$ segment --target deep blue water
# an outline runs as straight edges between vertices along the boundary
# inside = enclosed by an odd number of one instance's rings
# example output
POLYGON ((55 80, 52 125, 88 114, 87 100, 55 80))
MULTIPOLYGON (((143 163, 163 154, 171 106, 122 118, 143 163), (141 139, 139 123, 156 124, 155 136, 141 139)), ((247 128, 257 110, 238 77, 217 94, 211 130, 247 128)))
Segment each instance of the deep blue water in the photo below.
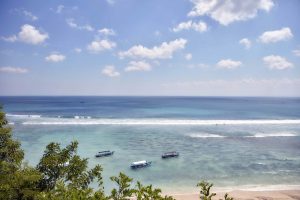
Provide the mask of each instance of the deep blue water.
POLYGON ((254 185, 300 185, 300 98, 290 98, 202 97, 0 97, 0 101, 3 105, 8 118, 14 129, 14 136, 21 141, 26 154, 25 158, 33 165, 37 163, 48 143, 54 141, 65 145, 74 140, 79 140, 79 155, 89 158, 90 167, 100 163, 104 168, 104 176, 108 190, 112 186, 107 178, 122 171, 137 180, 161 187, 165 190, 193 190, 198 180, 205 179, 212 181, 219 187, 229 186, 236 187, 254 185), (129 167, 131 162, 145 159, 154 162, 151 167, 133 172, 129 167), (181 152, 179 158, 165 160, 161 160, 160 156, 163 152, 174 150, 181 152), (95 153, 101 150, 113 150, 117 153, 113 157, 98 159, 94 158, 95 153))
POLYGON ((241 97, 226 98, 218 97, 0 97, 0 102, 5 105, 5 109, 8 113, 21 114, 34 114, 54 117, 58 116, 69 117, 74 117, 75 115, 96 117, 101 118, 174 118, 197 119, 269 119, 300 118, 300 98, 281 98, 241 97))

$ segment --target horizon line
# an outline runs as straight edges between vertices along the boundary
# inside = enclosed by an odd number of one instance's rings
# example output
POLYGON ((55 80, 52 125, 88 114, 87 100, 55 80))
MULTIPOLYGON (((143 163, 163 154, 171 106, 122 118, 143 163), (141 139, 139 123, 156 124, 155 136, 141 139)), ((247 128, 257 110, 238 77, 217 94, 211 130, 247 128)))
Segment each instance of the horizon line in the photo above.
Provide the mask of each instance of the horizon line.
POLYGON ((212 98, 210 97, 221 98, 235 98, 233 97, 240 98, 300 98, 300 96, 262 96, 258 95, 248 96, 228 95, 229 96, 215 95, 0 95, 0 97, 205 97, 212 98))

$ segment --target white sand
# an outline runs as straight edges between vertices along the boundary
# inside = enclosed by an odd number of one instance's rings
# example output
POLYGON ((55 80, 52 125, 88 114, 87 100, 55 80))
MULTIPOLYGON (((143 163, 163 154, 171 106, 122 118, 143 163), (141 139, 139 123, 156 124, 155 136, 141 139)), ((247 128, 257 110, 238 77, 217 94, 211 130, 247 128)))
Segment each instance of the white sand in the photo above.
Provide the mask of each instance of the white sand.
MULTIPOLYGON (((300 187, 299 190, 283 190, 263 191, 248 191, 236 190, 228 192, 229 196, 235 198, 233 199, 242 200, 300 200, 300 187)), ((198 200, 199 198, 199 194, 192 194, 167 194, 172 196, 177 200, 198 200)), ((212 199, 218 200, 222 198, 223 200, 225 192, 218 192, 216 196, 212 199)))

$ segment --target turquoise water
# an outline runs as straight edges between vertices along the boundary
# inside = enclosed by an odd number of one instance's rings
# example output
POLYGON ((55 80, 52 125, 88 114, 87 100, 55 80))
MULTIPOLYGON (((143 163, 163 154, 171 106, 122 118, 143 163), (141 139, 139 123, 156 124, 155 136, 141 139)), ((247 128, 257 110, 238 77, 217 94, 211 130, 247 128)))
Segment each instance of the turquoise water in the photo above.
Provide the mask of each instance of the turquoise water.
POLYGON ((294 98, 214 98, 174 97, 32 97, 1 97, 0 101, 4 106, 8 118, 14 129, 14 134, 21 142, 26 154, 25 158, 32 164, 36 164, 41 156, 46 145, 52 141, 65 145, 74 140, 79 140, 79 154, 83 157, 89 158, 89 166, 100 164, 104 167, 104 175, 107 191, 113 186, 108 179, 122 171, 137 180, 160 187, 165 191, 193 191, 198 180, 205 179, 214 182, 217 187, 239 187, 253 185, 286 185, 300 185, 300 99, 294 98), (151 167, 138 170, 130 170, 130 163, 139 160, 148 160, 153 162, 151 167), (181 156, 163 161, 160 157, 163 152, 177 150, 181 156), (113 156, 104 158, 94 158, 95 153, 102 150, 112 150, 116 152, 113 156))

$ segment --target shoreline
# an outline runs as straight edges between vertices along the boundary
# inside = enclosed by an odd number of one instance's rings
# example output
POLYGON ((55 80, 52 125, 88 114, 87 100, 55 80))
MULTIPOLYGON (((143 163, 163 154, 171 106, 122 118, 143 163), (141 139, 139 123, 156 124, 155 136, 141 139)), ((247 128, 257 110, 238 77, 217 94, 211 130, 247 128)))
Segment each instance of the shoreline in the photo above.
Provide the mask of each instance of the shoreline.
MULTIPOLYGON (((224 199, 224 197, 225 193, 228 193, 230 197, 233 197, 234 199, 247 200, 296 200, 300 200, 300 188, 296 189, 298 190, 277 190, 257 191, 236 190, 233 190, 228 192, 217 192, 217 191, 212 189, 212 192, 216 192, 218 194, 212 198, 215 199, 224 199)), ((199 193, 181 194, 168 194, 170 193, 164 195, 169 195, 173 196, 176 200, 198 200, 199 198, 199 193)))
MULTIPOLYGON (((256 200, 296 200, 300 200, 300 185, 247 185, 243 186, 223 187, 212 187, 211 193, 216 193, 218 194, 212 198, 215 199, 224 199, 225 193, 228 193, 230 197, 233 197, 234 199, 249 200, 251 199, 256 200)), ((177 200, 199 200, 199 190, 194 189, 189 192, 181 192, 175 191, 163 192, 164 195, 172 196, 177 200)))

